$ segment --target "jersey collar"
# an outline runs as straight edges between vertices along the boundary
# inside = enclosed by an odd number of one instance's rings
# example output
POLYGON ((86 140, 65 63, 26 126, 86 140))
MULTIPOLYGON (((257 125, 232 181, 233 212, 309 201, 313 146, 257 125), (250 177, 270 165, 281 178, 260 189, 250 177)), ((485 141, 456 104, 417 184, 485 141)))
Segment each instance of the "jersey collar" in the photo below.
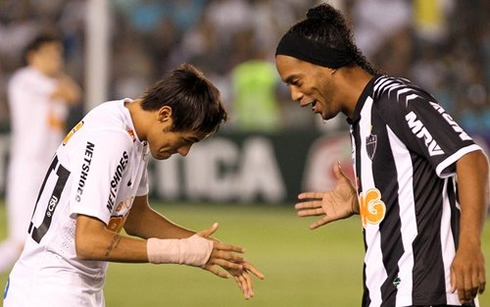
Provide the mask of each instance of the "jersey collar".
POLYGON ((356 104, 356 105, 352 119, 347 117, 347 121, 351 126, 360 120, 360 113, 365 102, 368 97, 372 95, 374 89, 374 85, 375 81, 382 75, 375 75, 367 84, 360 96, 356 104))

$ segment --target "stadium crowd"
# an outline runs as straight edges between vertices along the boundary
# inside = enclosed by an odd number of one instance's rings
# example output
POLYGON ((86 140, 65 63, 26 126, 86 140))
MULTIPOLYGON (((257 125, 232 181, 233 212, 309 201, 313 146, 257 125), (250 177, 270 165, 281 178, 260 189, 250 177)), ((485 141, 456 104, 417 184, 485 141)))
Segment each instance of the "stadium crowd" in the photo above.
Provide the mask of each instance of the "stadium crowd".
MULTIPOLYGON (((307 9, 320 1, 269 0, 109 0, 111 7, 111 58, 109 99, 120 97, 134 97, 166 71, 183 62, 190 62, 203 69, 219 87, 233 117, 227 129, 271 131, 282 129, 342 129, 335 122, 320 126, 307 114, 300 117, 290 102, 289 94, 273 68, 275 47, 280 36, 294 21, 304 16, 307 9)), ((490 130, 490 2, 483 0, 467 1, 459 0, 337 0, 332 2, 347 12, 354 24, 356 40, 368 59, 385 72, 406 77, 426 88, 470 133, 481 133, 490 130)), ((6 98, 6 85, 11 73, 21 65, 23 49, 39 31, 47 29, 56 30, 61 34, 65 49, 67 72, 83 85, 84 76, 85 0, 5 0, 0 2, 0 131, 9 129, 9 119, 6 98)), ((83 114, 81 107, 72 111, 74 122, 83 114)))

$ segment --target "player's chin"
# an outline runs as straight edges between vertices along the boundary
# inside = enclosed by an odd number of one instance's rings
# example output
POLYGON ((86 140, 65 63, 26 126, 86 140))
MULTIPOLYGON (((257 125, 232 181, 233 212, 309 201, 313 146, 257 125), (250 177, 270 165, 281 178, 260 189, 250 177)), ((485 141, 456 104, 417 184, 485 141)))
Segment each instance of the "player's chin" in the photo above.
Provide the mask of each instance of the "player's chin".
POLYGON ((158 160, 164 160, 168 159, 173 155, 167 152, 157 152, 156 154, 152 154, 153 158, 157 159, 158 160))

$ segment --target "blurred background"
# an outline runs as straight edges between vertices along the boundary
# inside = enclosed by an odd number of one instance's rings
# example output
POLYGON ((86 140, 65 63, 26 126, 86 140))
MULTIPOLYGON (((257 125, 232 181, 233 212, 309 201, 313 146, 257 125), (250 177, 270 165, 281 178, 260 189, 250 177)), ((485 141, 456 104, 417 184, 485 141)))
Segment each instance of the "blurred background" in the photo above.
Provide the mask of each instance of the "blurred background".
MULTIPOLYGON (((198 211, 203 221, 188 220, 196 211, 209 209, 237 232, 230 240, 238 237, 248 245, 260 247, 252 257, 263 265, 281 264, 276 272, 270 267, 265 273, 278 274, 269 293, 270 300, 258 300, 255 306, 321 306, 323 301, 316 292, 338 282, 344 277, 349 279, 333 288, 337 307, 359 305, 362 250, 359 224, 355 221, 333 233, 320 229, 320 235, 311 235, 307 228, 308 222, 296 219, 292 207, 300 190, 327 190, 333 183, 331 167, 338 159, 351 176, 351 151, 347 125, 342 114, 325 123, 307 110, 301 110, 291 100, 287 89, 280 80, 274 66, 274 52, 278 40, 294 23, 304 17, 309 7, 324 1, 296 0, 0 0, 0 199, 4 196, 10 125, 6 94, 7 83, 12 73, 22 65, 21 54, 28 43, 41 31, 55 31, 63 37, 66 70, 83 88, 83 104, 71 109, 68 128, 74 125, 88 110, 107 100, 139 97, 144 90, 166 72, 185 61, 200 67, 219 88, 232 119, 214 137, 198 144, 187 158, 174 157, 163 163, 150 163, 151 196, 157 204, 187 204, 180 209, 171 206, 170 212, 191 226, 206 228, 215 215, 198 211), (254 227, 259 216, 266 234, 274 234, 270 221, 278 217, 274 227, 287 225, 307 235, 284 243, 279 234, 274 241, 279 248, 264 256, 269 247, 259 233, 251 235, 247 227, 254 227), (353 257, 330 258, 327 239, 330 233, 334 250, 347 249, 353 257), (313 267, 304 272, 292 263, 309 264, 320 260, 331 261, 330 267, 313 267), (294 256, 276 259, 292 246, 296 246, 294 256), (348 296, 354 296, 352 305, 338 303, 348 296), (290 268, 296 279, 286 275, 283 266, 290 268), (300 284, 299 280, 316 284, 312 286, 300 284), (317 258, 304 258, 308 251, 317 258), (345 290, 352 283, 353 291, 345 290), (282 284, 286 291, 278 292, 282 284)), ((455 120, 489 153, 490 131, 490 1, 483 0, 332 0, 331 3, 345 12, 353 25, 357 44, 369 60, 385 73, 406 77, 429 91, 455 120)), ((135 306, 115 299, 135 284, 134 280, 122 285, 116 283, 123 279, 115 276, 116 294, 108 300, 118 306, 135 306)), ((0 237, 5 236, 4 202, 0 201, 0 237)), ((205 292, 198 292, 202 302, 217 293, 207 287, 205 292)), ((194 304, 176 301, 174 306, 190 306, 194 304)), ((113 271, 128 274, 128 269, 119 269, 113 271)), ((222 306, 241 306, 234 302, 222 306)), ((212 288, 223 289, 221 283, 212 288)), ((294 237, 291 228, 286 234, 294 237)))
MULTIPOLYGON (((217 138, 196 148, 189 159, 173 158, 171 162, 152 167, 154 197, 173 200, 224 201, 281 203, 294 200, 299 190, 328 188, 332 182, 331 165, 339 159, 348 169, 350 164, 350 146, 347 136, 348 127, 342 115, 325 123, 306 110, 298 110, 296 104, 291 102, 288 90, 280 81, 274 67, 274 53, 277 42, 286 30, 305 15, 307 9, 320 1, 274 0, 38 0, 0 0, 0 196, 4 193, 9 129, 9 114, 6 99, 6 85, 13 71, 22 65, 21 56, 23 50, 36 34, 42 31, 55 31, 63 37, 66 72, 80 83, 84 93, 82 105, 72 108, 67 127, 71 127, 90 109, 104 101, 126 97, 136 98, 165 72, 183 62, 189 62, 201 68, 218 86, 232 118, 223 128, 217 138)), ((490 136, 490 2, 482 0, 336 0, 330 2, 347 14, 354 27, 356 41, 368 59, 384 72, 409 78, 433 94, 450 114, 487 150, 490 136)))

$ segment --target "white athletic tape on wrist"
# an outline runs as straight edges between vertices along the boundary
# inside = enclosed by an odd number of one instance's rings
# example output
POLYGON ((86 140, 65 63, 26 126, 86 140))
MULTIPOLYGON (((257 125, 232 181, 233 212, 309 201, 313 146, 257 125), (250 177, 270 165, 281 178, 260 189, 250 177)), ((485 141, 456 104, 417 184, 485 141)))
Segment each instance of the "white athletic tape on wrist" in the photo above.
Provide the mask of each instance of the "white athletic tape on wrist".
POLYGON ((213 248, 213 242, 197 235, 194 235, 185 239, 163 239, 151 238, 147 240, 147 251, 149 262, 154 264, 169 263, 183 264, 200 267, 204 267, 211 255, 213 248))

